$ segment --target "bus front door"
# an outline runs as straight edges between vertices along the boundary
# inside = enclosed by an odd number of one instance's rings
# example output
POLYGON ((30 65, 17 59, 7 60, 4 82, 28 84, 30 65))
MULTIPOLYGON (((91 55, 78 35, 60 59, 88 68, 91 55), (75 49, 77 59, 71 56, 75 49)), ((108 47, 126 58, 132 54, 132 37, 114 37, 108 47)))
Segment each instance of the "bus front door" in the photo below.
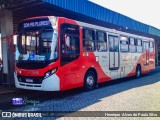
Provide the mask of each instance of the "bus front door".
POLYGON ((60 62, 61 66, 62 76, 63 90, 74 88, 76 83, 77 78, 80 68, 78 63, 78 59, 80 55, 80 48, 79 31, 79 27, 75 25, 68 24, 66 23, 67 24, 62 24, 61 27, 60 44, 60 54, 61 52, 60 58, 60 62))

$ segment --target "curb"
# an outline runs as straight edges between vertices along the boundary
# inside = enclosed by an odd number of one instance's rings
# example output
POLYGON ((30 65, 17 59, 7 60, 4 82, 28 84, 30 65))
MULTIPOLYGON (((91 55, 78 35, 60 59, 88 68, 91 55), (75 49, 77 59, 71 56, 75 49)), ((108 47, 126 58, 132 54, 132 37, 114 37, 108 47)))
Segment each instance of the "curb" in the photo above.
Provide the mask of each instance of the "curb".
POLYGON ((11 93, 17 92, 15 91, 17 90, 14 90, 10 91, 0 92, 0 95, 11 93))

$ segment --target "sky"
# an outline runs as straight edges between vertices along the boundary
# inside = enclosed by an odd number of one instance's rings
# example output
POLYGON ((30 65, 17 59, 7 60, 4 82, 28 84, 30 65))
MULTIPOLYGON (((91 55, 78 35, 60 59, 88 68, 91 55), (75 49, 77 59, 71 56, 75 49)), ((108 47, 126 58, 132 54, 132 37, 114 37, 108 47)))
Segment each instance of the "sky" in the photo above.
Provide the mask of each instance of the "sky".
POLYGON ((136 20, 141 22, 152 26, 160 29, 160 0, 88 0, 102 6, 109 9, 122 14, 136 20))

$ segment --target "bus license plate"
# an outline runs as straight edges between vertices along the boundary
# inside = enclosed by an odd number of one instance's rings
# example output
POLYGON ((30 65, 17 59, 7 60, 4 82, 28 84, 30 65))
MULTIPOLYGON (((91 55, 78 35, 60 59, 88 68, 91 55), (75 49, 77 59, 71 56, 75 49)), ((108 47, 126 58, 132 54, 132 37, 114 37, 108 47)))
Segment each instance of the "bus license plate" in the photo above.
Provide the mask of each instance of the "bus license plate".
POLYGON ((33 83, 33 79, 26 78, 26 82, 33 83))

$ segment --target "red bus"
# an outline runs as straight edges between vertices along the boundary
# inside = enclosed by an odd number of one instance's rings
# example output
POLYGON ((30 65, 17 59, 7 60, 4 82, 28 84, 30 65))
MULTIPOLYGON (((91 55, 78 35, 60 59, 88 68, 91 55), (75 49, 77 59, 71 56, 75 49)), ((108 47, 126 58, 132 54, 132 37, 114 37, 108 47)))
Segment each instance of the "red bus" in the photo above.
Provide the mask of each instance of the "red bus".
POLYGON ((91 90, 95 88, 98 83, 104 82, 120 78, 128 77, 133 76, 140 77, 142 74, 147 73, 154 69, 155 69, 155 46, 154 39, 146 37, 128 33, 111 29, 101 26, 86 23, 62 17, 48 16, 42 17, 36 17, 23 20, 19 25, 17 34, 12 38, 17 41, 16 45, 15 56, 16 61, 14 77, 15 79, 15 84, 17 88, 34 90, 47 91, 62 91, 74 88, 83 87, 87 90, 91 90))

